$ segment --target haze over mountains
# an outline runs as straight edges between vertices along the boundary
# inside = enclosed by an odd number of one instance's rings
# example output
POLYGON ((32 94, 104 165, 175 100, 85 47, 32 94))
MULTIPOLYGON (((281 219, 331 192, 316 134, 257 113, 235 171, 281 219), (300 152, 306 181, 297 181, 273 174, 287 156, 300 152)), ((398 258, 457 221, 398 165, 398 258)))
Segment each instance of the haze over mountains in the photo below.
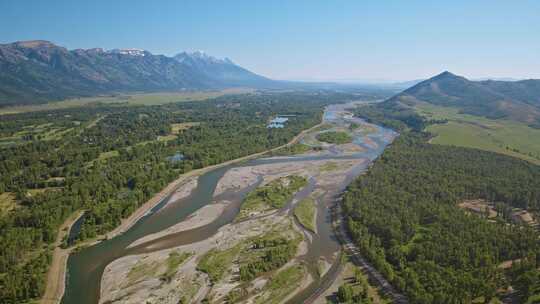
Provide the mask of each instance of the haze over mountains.
POLYGON ((74 97, 89 96, 119 92, 150 91, 167 91, 216 89, 235 87, 263 87, 272 86, 273 81, 253 73, 235 64, 230 59, 217 59, 201 52, 189 53, 184 52, 172 57, 161 55, 155 55, 147 51, 134 49, 123 49, 106 51, 100 48, 67 50, 48 41, 34 40, 0 45, 0 105, 29 104, 74 97))
POLYGON ((490 118, 505 118, 523 122, 540 129, 540 80, 502 81, 487 80, 483 81, 471 81, 465 78, 446 71, 434 77, 419 83, 389 99, 387 102, 405 106, 413 106, 417 103, 424 102, 442 106, 459 107, 463 113, 484 116, 490 118))
MULTIPOLYGON (((104 50, 100 48, 69 50, 44 40, 33 40, 0 45, 0 106, 42 103, 53 100, 118 93, 221 89, 234 87, 271 88, 312 87, 323 88, 330 83, 299 83, 275 81, 256 74, 237 65, 227 58, 219 59, 200 52, 189 53, 183 52, 171 57, 153 54, 145 50, 133 49, 104 50)), ((496 80, 472 81, 449 72, 445 72, 427 80, 406 82, 392 88, 397 91, 408 86, 412 86, 388 101, 404 105, 410 105, 419 102, 426 102, 438 105, 458 107, 466 113, 494 118, 506 118, 524 122, 535 127, 540 127, 540 80, 502 81, 496 80)))

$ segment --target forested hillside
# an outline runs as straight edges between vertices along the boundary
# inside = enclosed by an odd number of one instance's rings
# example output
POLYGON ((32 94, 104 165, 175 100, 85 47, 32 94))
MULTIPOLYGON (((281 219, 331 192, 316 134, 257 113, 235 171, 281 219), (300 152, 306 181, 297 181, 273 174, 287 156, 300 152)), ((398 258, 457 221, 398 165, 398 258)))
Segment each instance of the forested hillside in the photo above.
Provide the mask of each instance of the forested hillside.
POLYGON ((511 213, 518 208, 537 214, 540 206, 540 167, 525 161, 495 153, 466 148, 427 144, 430 134, 420 131, 427 122, 415 113, 399 113, 376 106, 357 109, 357 114, 374 121, 401 129, 401 135, 382 155, 368 172, 350 185, 344 197, 344 204, 348 217, 349 230, 357 244, 371 263, 385 275, 394 286, 406 294, 412 303, 469 303, 474 300, 487 303, 492 298, 506 296, 506 287, 511 286, 518 291, 516 295, 520 302, 533 301, 534 295, 540 293, 540 273, 537 268, 540 262, 540 247, 538 241, 538 233, 533 227, 511 221, 511 213), (457 207, 459 203, 472 199, 482 199, 495 204, 496 217, 468 212, 457 207))
POLYGON ((1 116, 0 125, 0 199, 0 303, 19 303, 41 296, 44 286, 44 276, 50 262, 51 244, 55 239, 60 225, 77 210, 87 210, 79 240, 93 237, 111 230, 155 193, 184 172, 266 150, 286 143, 302 130, 320 122, 323 105, 350 100, 352 95, 327 93, 289 93, 285 94, 255 94, 220 97, 212 100, 171 104, 160 106, 99 106, 1 116), (292 115, 284 129, 267 129, 267 122, 278 114, 292 115))

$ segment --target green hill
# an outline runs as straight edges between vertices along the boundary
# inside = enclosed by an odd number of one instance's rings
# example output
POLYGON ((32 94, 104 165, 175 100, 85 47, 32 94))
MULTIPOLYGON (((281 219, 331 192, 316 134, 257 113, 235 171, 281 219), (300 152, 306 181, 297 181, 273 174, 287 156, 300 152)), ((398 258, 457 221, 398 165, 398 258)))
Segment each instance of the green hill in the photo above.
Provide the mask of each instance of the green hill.
POLYGON ((513 82, 501 81, 471 81, 463 77, 455 75, 449 72, 443 72, 408 89, 387 100, 386 103, 392 103, 403 108, 412 107, 424 103, 440 106, 457 108, 462 113, 485 117, 491 119, 506 119, 521 122, 535 128, 540 128, 540 80, 526 80, 513 82))

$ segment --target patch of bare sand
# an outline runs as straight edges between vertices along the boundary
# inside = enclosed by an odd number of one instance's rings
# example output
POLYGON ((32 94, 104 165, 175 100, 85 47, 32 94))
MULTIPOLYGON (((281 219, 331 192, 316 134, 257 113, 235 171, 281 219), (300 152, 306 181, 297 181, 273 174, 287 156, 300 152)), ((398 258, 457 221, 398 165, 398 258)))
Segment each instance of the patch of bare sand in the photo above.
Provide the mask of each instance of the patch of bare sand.
MULTIPOLYGON (((318 175, 320 170, 320 166, 324 165, 329 160, 313 160, 311 161, 305 161, 289 162, 273 164, 267 164, 252 166, 239 167, 228 170, 218 183, 214 195, 216 196, 228 190, 241 189, 254 184, 257 180, 257 176, 264 176, 263 185, 281 177, 295 174, 304 176, 309 178, 318 175)), ((348 169, 348 165, 353 166, 364 160, 332 160, 332 162, 345 166, 340 168, 341 170, 348 169)), ((336 170, 336 175, 343 173, 338 170, 336 170)))
POLYGON ((163 275, 167 270, 167 260, 170 254, 174 249, 160 251, 159 254, 148 254, 140 256, 128 256, 121 259, 120 263, 116 265, 121 267, 106 267, 102 280, 102 289, 99 303, 177 303, 183 298, 190 299, 196 297, 201 288, 207 285, 207 279, 205 275, 195 273, 196 261, 195 257, 191 257, 180 266, 170 280, 163 279, 163 275), (116 280, 121 277, 123 280, 116 280))
POLYGON ((530 213, 526 210, 521 209, 517 208, 514 208, 511 215, 512 219, 515 223, 520 223, 525 224, 531 226, 536 226, 537 224, 531 213, 530 213))
MULTIPOLYGON (((466 200, 458 204, 458 207, 481 216, 487 217, 488 219, 492 219, 497 217, 498 213, 495 208, 495 203, 487 201, 483 199, 478 199, 474 200, 466 200)), ((514 224, 522 224, 527 225, 534 228, 538 228, 538 223, 534 217, 532 213, 524 209, 518 208, 511 208, 510 219, 514 224)))
POLYGON ((260 219, 247 221, 223 226, 214 236, 199 242, 141 255, 126 256, 114 261, 107 266, 102 277, 100 303, 144 303, 149 299, 149 294, 152 299, 159 299, 159 303, 172 304, 177 304, 181 296, 186 296, 181 291, 180 284, 198 286, 197 288, 210 288, 206 275, 196 270, 197 260, 207 252, 212 249, 224 250, 232 247, 242 241, 265 233, 278 225, 284 225, 290 223, 290 219, 285 216, 273 215, 260 219), (193 257, 180 268, 169 282, 164 282, 158 278, 171 251, 188 252, 194 253, 193 257), (150 269, 155 269, 136 281, 130 281, 129 272, 140 263, 151 265, 150 269), (177 295, 172 296, 173 289, 177 295))
POLYGON ((197 187, 198 183, 198 175, 197 177, 193 177, 188 180, 171 195, 170 202, 175 202, 179 200, 183 199, 189 196, 193 190, 197 187))
POLYGON ((497 213, 494 208, 493 204, 488 202, 484 200, 479 199, 477 200, 468 200, 464 201, 457 206, 460 208, 465 209, 474 213, 484 215, 489 215, 486 217, 490 218, 493 218, 497 216, 497 213))
POLYGON ((219 181, 216 187, 214 192, 214 196, 217 196, 227 191, 237 191, 244 188, 254 184, 257 180, 259 173, 252 167, 237 167, 228 170, 225 174, 219 181))
POLYGON ((166 229, 156 233, 150 234, 135 241, 126 248, 134 247, 147 242, 158 239, 167 235, 176 233, 204 226, 209 224, 218 218, 223 212, 226 207, 229 203, 228 201, 221 201, 204 206, 196 211, 183 221, 180 222, 166 229))
POLYGON ((358 166, 369 160, 365 159, 355 159, 351 160, 334 160, 328 161, 332 166, 331 170, 323 170, 317 178, 317 186, 325 187, 329 187, 337 185, 344 183, 347 178, 347 174, 357 166, 358 166))
POLYGON ((344 154, 346 155, 349 154, 361 152, 365 151, 365 148, 353 143, 346 143, 348 144, 337 145, 338 149, 344 154))
MULTIPOLYGON (((196 270, 196 261, 207 252, 212 249, 224 250, 252 237, 261 235, 284 223, 290 223, 291 217, 285 214, 274 213, 266 216, 229 224, 222 227, 214 236, 199 242, 170 249, 157 251, 149 254, 124 257, 114 261, 106 267, 102 280, 102 285, 100 303, 140 303, 149 300, 148 295, 151 294, 152 299, 159 299, 159 303, 177 303, 182 292, 182 286, 196 286, 198 291, 188 297, 192 300, 201 299, 210 295, 224 295, 238 285, 230 279, 211 286, 205 274, 196 270), (162 265, 172 250, 194 253, 194 257, 179 270, 169 282, 163 282, 156 278, 156 272, 143 277, 138 282, 130 282, 128 275, 129 271, 143 260, 157 269, 157 273, 162 271, 162 265), (172 296, 171 290, 176 290, 176 296, 172 296)), ((322 185, 334 185, 343 181, 349 171, 365 160, 331 160, 338 164, 338 169, 330 172, 322 172, 321 167, 329 160, 316 160, 260 165, 229 170, 219 182, 221 188, 215 192, 218 194, 229 189, 246 187, 257 180, 258 176, 265 176, 263 184, 284 176, 295 174, 316 178, 318 187, 322 185), (247 176, 243 179, 237 179, 241 176, 247 176)), ((306 239, 299 245, 298 254, 305 254, 308 248, 306 239)), ((313 278, 308 278, 298 290, 305 288, 313 278)), ((230 272, 226 277, 232 277, 230 272)))
POLYGON ((365 136, 363 140, 364 144, 374 149, 378 147, 378 145, 374 140, 367 136, 365 136))
POLYGON ((504 261, 497 266, 499 268, 504 269, 508 269, 512 267, 514 263, 517 263, 521 261, 521 259, 517 259, 513 260, 510 260, 504 261))

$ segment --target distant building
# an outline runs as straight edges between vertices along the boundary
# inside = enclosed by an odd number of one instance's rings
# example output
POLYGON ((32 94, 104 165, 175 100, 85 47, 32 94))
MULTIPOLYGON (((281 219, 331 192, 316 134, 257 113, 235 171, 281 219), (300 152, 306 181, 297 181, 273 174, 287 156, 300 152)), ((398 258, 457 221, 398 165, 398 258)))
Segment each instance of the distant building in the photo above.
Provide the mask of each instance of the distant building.
POLYGON ((267 126, 267 128, 284 128, 285 123, 289 120, 287 117, 281 117, 279 116, 271 120, 267 126))
POLYGON ((175 155, 168 157, 168 160, 173 163, 179 162, 183 160, 184 159, 184 155, 179 152, 178 151, 175 155))

